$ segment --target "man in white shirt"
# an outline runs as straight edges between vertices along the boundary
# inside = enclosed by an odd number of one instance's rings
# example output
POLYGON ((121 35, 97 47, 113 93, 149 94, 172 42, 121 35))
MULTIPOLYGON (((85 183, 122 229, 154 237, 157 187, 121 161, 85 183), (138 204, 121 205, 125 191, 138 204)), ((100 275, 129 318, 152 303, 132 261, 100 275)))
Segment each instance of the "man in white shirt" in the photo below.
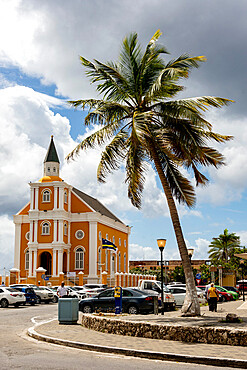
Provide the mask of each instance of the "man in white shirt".
POLYGON ((64 285, 64 281, 63 283, 62 281, 61 286, 58 287, 57 292, 59 298, 62 298, 68 295, 68 290, 64 285))

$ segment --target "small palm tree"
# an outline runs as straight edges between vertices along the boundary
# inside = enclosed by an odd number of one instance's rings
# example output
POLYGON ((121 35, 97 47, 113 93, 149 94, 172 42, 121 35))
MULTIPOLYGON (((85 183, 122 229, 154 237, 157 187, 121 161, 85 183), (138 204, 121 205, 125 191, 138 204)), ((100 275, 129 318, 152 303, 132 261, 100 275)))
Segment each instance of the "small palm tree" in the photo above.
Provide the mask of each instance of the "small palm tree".
POLYGON ((66 157, 70 159, 82 149, 92 148, 96 145, 107 144, 103 151, 98 168, 97 177, 100 182, 104 182, 107 174, 119 168, 123 160, 126 168, 126 182, 128 186, 128 195, 133 205, 140 209, 147 166, 147 162, 153 163, 162 184, 166 197, 185 273, 187 286, 187 295, 183 308, 183 312, 199 315, 200 311, 193 274, 182 231, 175 201, 186 204, 189 208, 195 205, 195 194, 193 186, 180 170, 184 168, 192 170, 197 184, 206 184, 208 180, 200 171, 201 166, 211 166, 217 167, 223 164, 223 156, 216 150, 206 145, 208 140, 223 142, 230 139, 230 136, 223 136, 212 131, 211 124, 201 115, 210 107, 222 107, 230 102, 226 99, 207 96, 187 99, 171 100, 184 88, 179 83, 180 79, 187 78, 190 70, 194 67, 198 67, 200 62, 205 61, 205 56, 194 57, 183 55, 166 63, 161 56, 168 53, 165 48, 156 43, 162 32, 158 30, 152 38, 143 52, 138 42, 136 33, 131 34, 123 40, 119 61, 115 62, 102 63, 94 59, 93 63, 82 57, 81 62, 92 82, 97 84, 97 91, 103 95, 103 99, 94 99, 70 101, 73 106, 89 110, 85 120, 85 125, 98 124, 99 130, 86 138, 66 157))
POLYGON ((219 264, 223 262, 223 263, 227 263, 228 262, 228 258, 234 252, 236 248, 240 247, 240 237, 238 236, 234 233, 229 233, 227 229, 225 229, 223 234, 221 234, 216 238, 214 238, 209 246, 210 250, 208 251, 210 260, 218 261, 219 264))

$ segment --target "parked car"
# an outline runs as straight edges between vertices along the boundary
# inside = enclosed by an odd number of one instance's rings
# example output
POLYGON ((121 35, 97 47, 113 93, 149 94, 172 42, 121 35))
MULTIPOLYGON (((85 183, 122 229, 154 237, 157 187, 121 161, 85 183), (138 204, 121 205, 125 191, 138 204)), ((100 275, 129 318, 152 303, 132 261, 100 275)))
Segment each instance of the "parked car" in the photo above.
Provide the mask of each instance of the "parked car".
POLYGON ((53 290, 52 288, 45 286, 41 286, 39 287, 40 289, 44 288, 48 290, 52 293, 53 293, 53 297, 51 301, 53 303, 57 303, 58 301, 58 296, 56 290, 53 290))
MULTIPOLYGON (((85 294, 80 292, 73 288, 75 287, 68 286, 64 286, 67 288, 68 292, 68 293, 67 297, 70 298, 77 298, 78 300, 82 300, 81 299, 86 297, 86 295, 85 294)), ((55 286, 50 289, 54 290, 56 293, 59 286, 55 286)))
POLYGON ((237 283, 237 287, 242 294, 242 292, 244 291, 242 290, 247 291, 247 280, 239 280, 237 283))
MULTIPOLYGON (((179 286, 175 285, 168 285, 167 287, 174 297, 175 298, 176 306, 181 306, 183 305, 186 294, 186 287, 179 286)), ((200 304, 205 304, 206 302, 206 298, 205 300, 204 294, 202 290, 198 288, 195 289, 197 289, 197 293, 198 299, 200 304)))
MULTIPOLYGON (((198 285, 197 288, 201 289, 203 291, 205 299, 207 300, 207 298, 206 285, 198 285)), ((226 300, 220 292, 218 292, 219 294, 219 302, 222 302, 226 300)))
MULTIPOLYGON (((154 301, 155 297, 153 294, 152 296, 148 295, 136 290, 128 288, 122 288, 122 312, 126 312, 130 314, 145 313, 147 312, 150 313, 154 312, 154 301)), ((100 293, 94 297, 90 298, 86 298, 82 299, 79 303, 79 310, 85 313, 91 313, 95 311, 110 312, 114 312, 115 308, 114 288, 109 288, 100 293)))
POLYGON ((53 293, 48 290, 45 288, 40 289, 40 287, 34 284, 14 284, 10 286, 13 287, 31 287, 34 291, 37 297, 36 299, 36 303, 39 304, 42 302, 48 303, 52 302, 53 297, 53 293))
POLYGON ((37 297, 35 293, 33 288, 28 286, 16 286, 13 288, 21 292, 25 295, 26 299, 26 303, 29 303, 31 305, 35 305, 37 302, 37 297))
POLYGON ((238 294, 239 297, 240 293, 239 289, 235 288, 237 287, 229 286, 224 286, 222 287, 228 291, 233 292, 234 292, 238 294))
POLYGON ((216 285, 215 284, 215 288, 220 292, 223 293, 223 292, 231 295, 232 296, 231 300, 237 300, 239 297, 240 296, 236 293, 232 291, 228 291, 228 290, 220 286, 216 285))
POLYGON ((26 303, 26 299, 25 294, 13 288, 9 287, 0 287, 0 304, 2 308, 6 308, 10 305, 15 305, 13 306, 17 307, 26 303))
POLYGON ((87 289, 100 289, 104 288, 102 289, 106 289, 108 288, 107 284, 95 284, 97 283, 93 284, 93 283, 91 284, 84 284, 83 287, 87 289))
POLYGON ((233 299, 233 295, 230 293, 224 290, 223 291, 223 287, 221 290, 221 287, 215 286, 217 289, 219 293, 220 295, 221 293, 223 303, 224 302, 228 301, 232 301, 233 299))

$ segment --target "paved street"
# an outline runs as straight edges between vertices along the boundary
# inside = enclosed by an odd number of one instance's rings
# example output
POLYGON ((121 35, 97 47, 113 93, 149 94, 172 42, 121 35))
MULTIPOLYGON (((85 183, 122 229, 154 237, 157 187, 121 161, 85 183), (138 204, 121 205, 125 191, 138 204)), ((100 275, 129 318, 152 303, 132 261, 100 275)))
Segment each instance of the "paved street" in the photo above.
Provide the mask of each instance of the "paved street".
MULTIPOLYGON (((26 336, 26 329, 38 322, 43 322, 57 317, 57 305, 43 305, 33 307, 29 306, 18 308, 14 308, 0 309, 0 338, 1 342, 0 353, 0 370, 11 369, 69 369, 117 369, 162 369, 183 369, 188 368, 192 369, 196 368, 217 369, 221 368, 209 366, 177 363, 140 359, 128 357, 102 354, 86 351, 63 347, 36 341, 26 336)), ((103 340, 107 341, 109 334, 105 334, 103 340)), ((73 326, 65 326, 69 330, 73 330, 73 326)), ((126 339, 118 336, 120 341, 123 340, 123 344, 126 339)), ((75 329, 81 328, 77 325, 75 329)))
MULTIPOLYGON (((40 305, 42 306, 20 308, 18 309, 14 308, 0 309, 0 338, 1 342, 0 353, 0 369, 20 369, 24 368, 35 369, 77 369, 81 368, 96 369, 126 369, 127 367, 131 369, 157 369, 161 368, 174 369, 182 369, 188 365, 168 363, 158 361, 140 360, 118 356, 103 355, 91 352, 84 351, 56 346, 30 340, 26 335, 26 328, 32 326, 31 320, 38 322, 51 319, 57 316, 57 305, 40 305)), ((197 367, 197 365, 190 365, 190 368, 197 367)))

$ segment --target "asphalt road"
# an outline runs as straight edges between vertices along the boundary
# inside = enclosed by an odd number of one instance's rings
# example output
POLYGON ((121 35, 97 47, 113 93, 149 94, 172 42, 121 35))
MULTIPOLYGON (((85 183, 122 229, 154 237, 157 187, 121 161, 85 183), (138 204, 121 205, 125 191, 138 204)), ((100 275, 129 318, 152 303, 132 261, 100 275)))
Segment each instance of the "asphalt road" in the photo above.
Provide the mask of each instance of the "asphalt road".
POLYGON ((42 304, 41 305, 16 308, 9 307, 5 309, 0 308, 0 370, 19 369, 54 369, 101 369, 137 370, 164 369, 168 370, 173 369, 185 370, 202 368, 206 370, 215 369, 223 369, 220 367, 177 363, 140 359, 130 357, 100 354, 95 352, 86 351, 59 346, 36 341, 27 336, 26 332, 27 328, 33 326, 35 322, 39 322, 48 320, 57 316, 57 305, 51 304, 50 305, 42 304))

